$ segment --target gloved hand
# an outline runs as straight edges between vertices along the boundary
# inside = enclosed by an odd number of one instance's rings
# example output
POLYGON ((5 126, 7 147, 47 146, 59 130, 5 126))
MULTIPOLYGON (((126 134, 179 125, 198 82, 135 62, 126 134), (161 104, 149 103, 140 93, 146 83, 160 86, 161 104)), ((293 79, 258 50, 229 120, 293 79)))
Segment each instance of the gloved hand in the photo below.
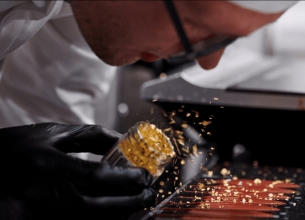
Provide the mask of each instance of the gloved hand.
POLYGON ((69 125, 50 123, 32 125, 0 129, 0 172, 1 176, 0 183, 0 220, 15 219, 19 220, 28 219, 34 220, 39 219, 74 219, 127 219, 132 212, 154 205, 155 197, 154 191, 150 187, 152 176, 144 168, 132 168, 114 167, 94 162, 86 161, 64 154, 70 152, 90 152, 96 154, 105 154, 121 135, 117 133, 95 125, 69 125))

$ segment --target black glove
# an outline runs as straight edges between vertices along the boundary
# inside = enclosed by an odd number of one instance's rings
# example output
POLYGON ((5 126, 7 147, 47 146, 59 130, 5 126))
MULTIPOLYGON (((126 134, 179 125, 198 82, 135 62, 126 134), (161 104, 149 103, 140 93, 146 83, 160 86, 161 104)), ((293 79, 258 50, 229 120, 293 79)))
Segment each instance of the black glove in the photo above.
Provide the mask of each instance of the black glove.
POLYGON ((0 172, 1 176, 0 183, 0 220, 15 219, 28 219, 32 220, 41 219, 74 219, 125 219, 135 211, 151 206, 155 200, 155 192, 149 187, 153 178, 144 168, 132 168, 114 167, 94 162, 86 161, 64 154, 70 152, 90 152, 96 154, 103 154, 108 151, 121 135, 97 125, 69 125, 50 123, 32 125, 0 129, 0 172))

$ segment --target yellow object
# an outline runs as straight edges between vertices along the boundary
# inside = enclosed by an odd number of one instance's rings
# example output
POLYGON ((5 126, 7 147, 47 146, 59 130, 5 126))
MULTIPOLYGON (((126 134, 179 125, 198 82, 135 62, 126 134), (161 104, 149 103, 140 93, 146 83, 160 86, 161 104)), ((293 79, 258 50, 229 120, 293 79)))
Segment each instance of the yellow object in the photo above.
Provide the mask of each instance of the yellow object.
POLYGON ((146 169, 155 177, 157 177, 161 175, 165 167, 175 155, 174 149, 168 137, 159 129, 155 125, 144 122, 140 122, 130 129, 125 137, 119 142, 119 146, 121 151, 129 162, 133 164, 133 166, 138 167, 142 167, 146 169))

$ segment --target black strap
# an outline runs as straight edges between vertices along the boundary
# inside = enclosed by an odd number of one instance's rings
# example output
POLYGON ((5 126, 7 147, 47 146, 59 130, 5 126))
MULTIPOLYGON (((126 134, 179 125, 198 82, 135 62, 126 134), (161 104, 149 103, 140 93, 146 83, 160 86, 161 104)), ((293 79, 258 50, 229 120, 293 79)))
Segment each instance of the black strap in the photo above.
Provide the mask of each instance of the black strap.
POLYGON ((177 32, 185 50, 188 53, 192 53, 193 51, 192 45, 190 43, 183 28, 182 24, 180 20, 172 0, 164 0, 164 2, 170 15, 175 26, 177 32))

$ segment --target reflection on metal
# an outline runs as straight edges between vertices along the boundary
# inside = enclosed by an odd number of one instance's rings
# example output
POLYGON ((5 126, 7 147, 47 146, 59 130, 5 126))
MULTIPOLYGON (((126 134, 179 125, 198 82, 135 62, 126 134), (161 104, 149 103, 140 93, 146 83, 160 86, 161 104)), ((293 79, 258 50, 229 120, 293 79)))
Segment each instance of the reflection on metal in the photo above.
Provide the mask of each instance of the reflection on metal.
POLYGON ((156 99, 160 102, 188 103, 193 104, 203 104, 221 106, 225 106, 248 107, 274 109, 293 110, 300 110, 300 99, 305 99, 305 77, 302 70, 305 68, 305 64, 301 62, 296 62, 284 63, 280 60, 269 61, 264 62, 260 60, 261 64, 255 62, 237 69, 230 69, 226 72, 215 72, 210 74, 203 70, 197 65, 184 69, 168 76, 165 80, 155 79, 147 82, 142 85, 141 92, 142 99, 151 100, 156 99), (272 80, 268 79, 272 76, 272 80))

